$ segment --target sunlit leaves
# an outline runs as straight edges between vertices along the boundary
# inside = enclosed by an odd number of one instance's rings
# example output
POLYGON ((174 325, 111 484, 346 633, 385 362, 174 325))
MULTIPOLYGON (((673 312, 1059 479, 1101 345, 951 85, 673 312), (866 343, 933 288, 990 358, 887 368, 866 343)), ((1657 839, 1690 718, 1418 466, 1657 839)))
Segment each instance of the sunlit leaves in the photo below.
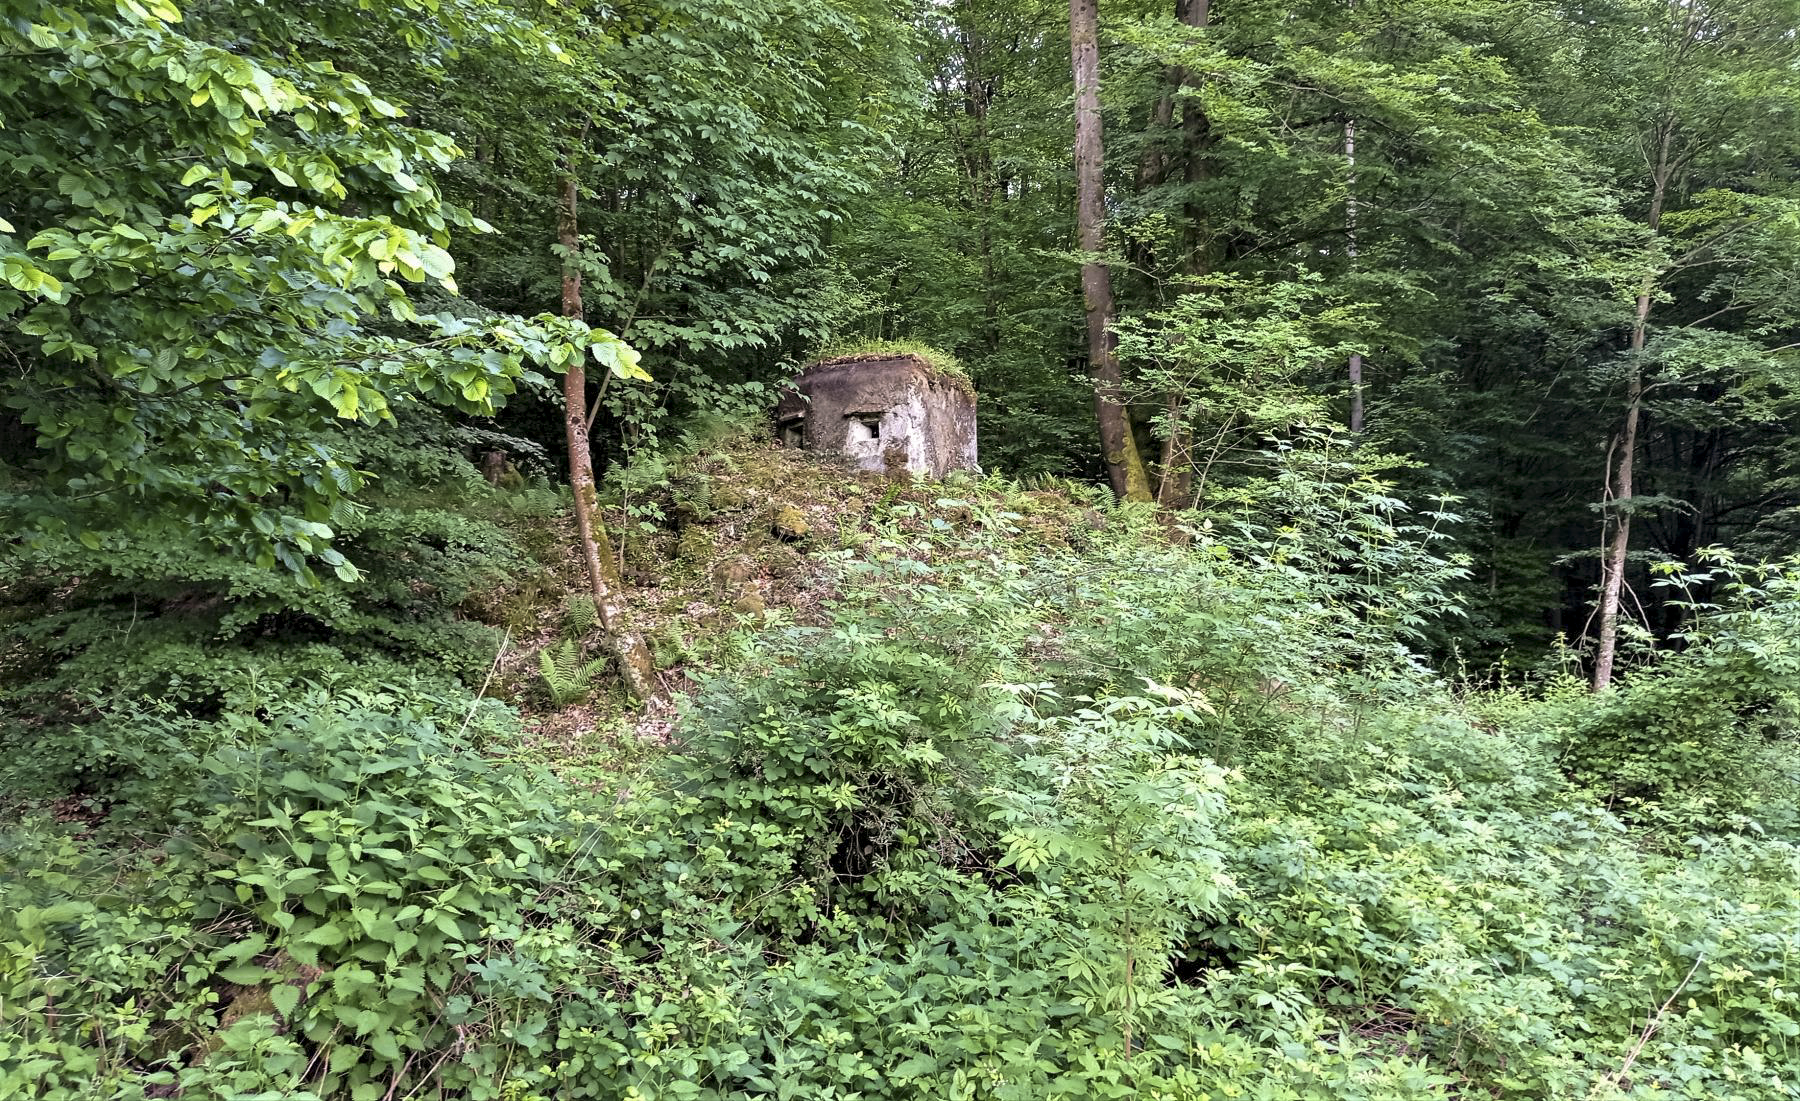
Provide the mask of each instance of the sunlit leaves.
MULTIPOLYGON (((267 53, 246 52, 240 40, 185 36, 169 4, 44 3, 25 22, 0 23, 0 49, 35 51, 42 73, 0 72, 0 160, 25 182, 5 196, 7 231, 0 239, 0 343, 29 369, 0 379, 0 401, 36 438, 30 481, 0 505, 29 538, 149 537, 171 524, 206 532, 220 550, 309 575, 314 560, 352 577, 355 567, 329 555, 329 527, 345 515, 361 478, 320 442, 332 422, 385 422, 398 404, 422 400, 489 415, 512 393, 600 343, 625 378, 641 378, 631 352, 614 337, 555 319, 516 323, 507 334, 442 313, 421 316, 412 299, 456 294, 449 231, 477 221, 441 196, 434 177, 458 152, 447 138, 406 123, 404 108, 374 93, 363 79, 295 53, 317 33, 297 15, 257 22, 267 53)), ((541 40, 509 12, 481 26, 516 44, 541 40)), ((433 6, 441 35, 468 28, 461 5, 433 6)))

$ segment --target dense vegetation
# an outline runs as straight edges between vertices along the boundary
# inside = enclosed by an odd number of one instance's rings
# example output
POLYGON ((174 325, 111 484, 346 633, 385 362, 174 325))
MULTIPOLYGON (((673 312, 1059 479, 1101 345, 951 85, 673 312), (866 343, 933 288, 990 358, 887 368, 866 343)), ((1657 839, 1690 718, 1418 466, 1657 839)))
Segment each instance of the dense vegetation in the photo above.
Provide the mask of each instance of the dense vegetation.
POLYGON ((788 1099, 1792 1098, 1800 1095, 1800 486, 1793 373, 1800 364, 1800 11, 1791 0, 1613 0, 1567 7, 1417 0, 1350 3, 764 0, 635 2, 14 0, 0 7, 0 1097, 788 1099), (861 474, 772 444, 767 416, 782 381, 814 355, 880 348, 921 354, 980 394, 984 475, 861 474))

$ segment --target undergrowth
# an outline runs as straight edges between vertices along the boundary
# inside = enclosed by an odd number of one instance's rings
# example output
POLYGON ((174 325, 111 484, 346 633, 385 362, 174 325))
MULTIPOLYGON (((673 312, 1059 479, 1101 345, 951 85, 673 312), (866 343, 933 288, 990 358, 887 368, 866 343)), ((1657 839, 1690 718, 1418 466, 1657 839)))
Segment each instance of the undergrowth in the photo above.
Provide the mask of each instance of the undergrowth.
MULTIPOLYGON (((1695 610, 1691 646, 1612 694, 1456 690, 1412 656, 1457 569, 1435 532, 1352 472, 1311 473, 1301 518, 1244 511, 1235 525, 1170 531, 1154 515, 1058 482, 1026 491, 998 480, 856 491, 807 550, 836 593, 814 621, 779 615, 729 661, 694 675, 670 745, 607 772, 525 750, 514 707, 478 697, 480 663, 437 664, 348 616, 308 666, 301 647, 211 633, 197 651, 238 663, 112 677, 99 698, 31 650, 73 643, 25 634, 15 684, 29 721, 1 768, 13 819, 0 838, 0 1095, 57 1098, 1029 1099, 1792 1098, 1800 1088, 1800 855, 1791 811, 1792 593, 1781 573, 1745 574, 1732 607, 1695 610), (1728 676, 1734 707, 1721 714, 1696 702, 1728 676)), ((557 593, 543 613, 577 635, 592 625, 557 593)), ((165 630, 140 616, 135 639, 165 630)))

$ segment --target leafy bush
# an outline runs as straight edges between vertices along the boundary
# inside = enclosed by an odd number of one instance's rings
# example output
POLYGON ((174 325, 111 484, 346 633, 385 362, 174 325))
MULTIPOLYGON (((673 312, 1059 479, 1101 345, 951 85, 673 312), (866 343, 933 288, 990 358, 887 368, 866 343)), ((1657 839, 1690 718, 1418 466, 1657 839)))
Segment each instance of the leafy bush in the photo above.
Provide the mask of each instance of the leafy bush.
POLYGON ((470 1030, 489 1028, 484 1004, 547 874, 554 808, 526 772, 489 765, 462 742, 480 707, 458 723, 461 700, 356 691, 299 698, 262 719, 238 712, 212 723, 141 714, 134 743, 111 747, 136 774, 111 794, 122 801, 91 836, 32 819, 8 834, 7 917, 0 920, 11 1022, 0 1058, 2 1093, 32 1085, 44 1097, 149 1096, 166 1087, 252 1092, 308 1086, 319 1096, 380 1096, 396 1064, 436 1058, 470 1030))
POLYGON ((1593 702, 1565 693, 1548 712, 1566 746, 1566 765, 1633 816, 1666 826, 1679 836, 1756 816, 1765 827, 1793 828, 1797 821, 1790 797, 1797 776, 1795 734, 1800 728, 1800 592, 1791 562, 1749 568, 1717 549, 1703 552, 1699 566, 1691 571, 1671 562, 1660 570, 1664 585, 1690 593, 1703 587, 1720 591, 1722 604, 1681 601, 1689 622, 1676 638, 1684 647, 1637 671, 1622 686, 1593 702))
MULTIPOLYGON (((63 792, 0 837, 0 1092, 57 1098, 167 1095, 618 1099, 1259 1098, 1282 1101, 1699 1096, 1789 1098, 1800 1036, 1800 849, 1783 837, 1711 830, 1681 846, 1631 824, 1563 775, 1570 728, 1685 680, 1756 656, 1765 679, 1782 671, 1783 596, 1697 621, 1691 650, 1609 698, 1448 693, 1412 656, 1388 587, 1270 560, 1262 533, 1203 530, 1176 541, 1144 510, 1111 509, 1048 526, 1044 499, 992 482, 930 508, 899 492, 874 505, 863 560, 838 551, 838 597, 824 626, 771 629, 683 708, 674 748, 631 773, 558 777, 505 759, 519 736, 511 711, 423 678, 380 690, 341 670, 337 686, 234 693, 220 712, 117 706, 98 720, 31 731, 53 769, 8 768, 63 792)), ((1381 565, 1390 581, 1427 583, 1454 564, 1416 547, 1381 565)), ((1341 533, 1300 531, 1291 542, 1341 547, 1341 533)))

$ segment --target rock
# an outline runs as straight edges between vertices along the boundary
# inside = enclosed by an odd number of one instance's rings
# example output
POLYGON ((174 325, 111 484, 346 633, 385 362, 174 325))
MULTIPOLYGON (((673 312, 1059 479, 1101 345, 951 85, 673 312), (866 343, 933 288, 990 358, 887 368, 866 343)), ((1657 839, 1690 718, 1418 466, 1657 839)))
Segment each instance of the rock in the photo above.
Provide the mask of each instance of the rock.
POLYGON ((739 555, 724 561, 715 566, 712 574, 715 587, 721 592, 732 592, 756 575, 757 570, 754 561, 747 556, 739 555))
POLYGON ((768 570, 771 575, 777 578, 791 578, 801 571, 802 556, 798 551, 788 545, 778 545, 770 550, 766 556, 768 570))
POLYGON ((719 486, 714 492, 712 502, 713 508, 720 512, 738 512, 750 506, 754 502, 739 488, 731 483, 719 486))
POLYGON ((776 536, 786 541, 797 541, 807 536, 810 532, 810 525, 801 510, 790 504, 779 504, 775 509, 772 516, 771 529, 776 536))

